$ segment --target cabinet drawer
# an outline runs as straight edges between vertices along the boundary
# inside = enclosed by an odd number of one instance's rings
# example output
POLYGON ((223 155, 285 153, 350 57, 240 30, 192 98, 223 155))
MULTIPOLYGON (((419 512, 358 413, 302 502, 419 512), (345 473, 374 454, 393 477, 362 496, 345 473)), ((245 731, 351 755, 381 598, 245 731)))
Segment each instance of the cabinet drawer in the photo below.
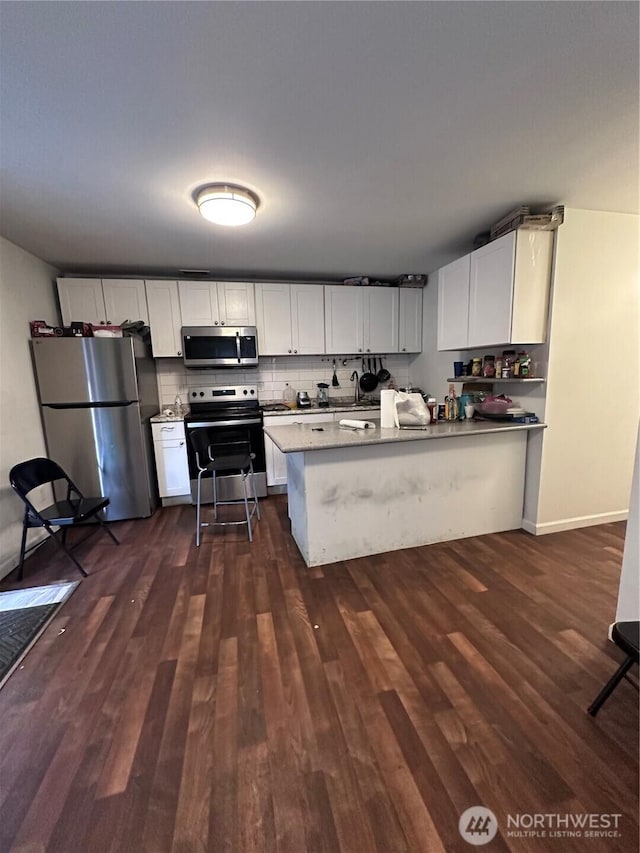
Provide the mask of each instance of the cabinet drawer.
POLYGON ((152 423, 152 433, 154 442, 159 441, 164 441, 170 439, 185 439, 185 430, 183 421, 161 422, 152 423))

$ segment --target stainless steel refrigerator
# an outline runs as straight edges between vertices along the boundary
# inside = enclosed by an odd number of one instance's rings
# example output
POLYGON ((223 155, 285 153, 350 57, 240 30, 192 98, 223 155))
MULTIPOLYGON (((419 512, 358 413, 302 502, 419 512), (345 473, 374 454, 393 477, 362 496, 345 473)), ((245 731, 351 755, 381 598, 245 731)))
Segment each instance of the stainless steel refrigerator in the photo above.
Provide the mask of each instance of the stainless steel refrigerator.
POLYGON ((111 502, 103 514, 108 521, 150 516, 158 502, 150 419, 159 410, 155 364, 142 341, 134 337, 114 338, 91 338, 38 338, 31 341, 33 358, 48 455, 62 466, 85 494, 109 496, 111 502))

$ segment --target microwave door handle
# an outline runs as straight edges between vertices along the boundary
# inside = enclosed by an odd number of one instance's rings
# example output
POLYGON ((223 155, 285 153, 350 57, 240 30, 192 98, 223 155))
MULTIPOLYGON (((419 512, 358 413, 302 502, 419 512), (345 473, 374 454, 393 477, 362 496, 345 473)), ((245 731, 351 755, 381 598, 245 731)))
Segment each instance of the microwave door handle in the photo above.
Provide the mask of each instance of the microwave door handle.
POLYGON ((240 365, 241 363, 241 354, 240 339, 239 332, 236 332, 236 340, 237 360, 240 365))

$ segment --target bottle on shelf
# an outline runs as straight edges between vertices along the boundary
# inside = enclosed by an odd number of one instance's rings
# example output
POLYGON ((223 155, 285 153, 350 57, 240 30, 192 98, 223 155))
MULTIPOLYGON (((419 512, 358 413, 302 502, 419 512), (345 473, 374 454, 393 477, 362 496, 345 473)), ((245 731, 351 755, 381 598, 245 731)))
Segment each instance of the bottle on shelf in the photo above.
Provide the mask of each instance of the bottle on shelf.
POLYGON ((450 384, 449 389, 449 393, 445 401, 445 418, 449 421, 454 421, 458 419, 458 400, 455 395, 455 388, 453 384, 450 384))
POLYGON ((511 379, 514 375, 514 366, 516 354, 515 350, 504 350, 502 356, 502 371, 501 378, 506 379, 511 379))
POLYGON ((531 360, 527 352, 523 350, 519 353, 517 358, 514 363, 514 376, 518 378, 528 378, 530 371, 530 366, 531 360))
POLYGON ((482 375, 486 378, 492 378, 496 377, 495 356, 491 355, 485 355, 483 363, 483 373, 482 375))

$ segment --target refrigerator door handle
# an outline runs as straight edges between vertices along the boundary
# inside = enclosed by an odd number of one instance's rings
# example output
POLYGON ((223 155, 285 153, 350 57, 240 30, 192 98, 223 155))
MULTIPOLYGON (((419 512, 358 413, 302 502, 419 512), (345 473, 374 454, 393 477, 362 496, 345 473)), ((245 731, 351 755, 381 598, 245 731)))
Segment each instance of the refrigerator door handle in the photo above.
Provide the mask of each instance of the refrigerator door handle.
POLYGON ((106 408, 125 407, 138 402, 134 400, 127 400, 125 401, 101 402, 77 403, 70 404, 68 403, 47 403, 43 404, 43 408, 47 408, 59 410, 76 409, 106 408))

